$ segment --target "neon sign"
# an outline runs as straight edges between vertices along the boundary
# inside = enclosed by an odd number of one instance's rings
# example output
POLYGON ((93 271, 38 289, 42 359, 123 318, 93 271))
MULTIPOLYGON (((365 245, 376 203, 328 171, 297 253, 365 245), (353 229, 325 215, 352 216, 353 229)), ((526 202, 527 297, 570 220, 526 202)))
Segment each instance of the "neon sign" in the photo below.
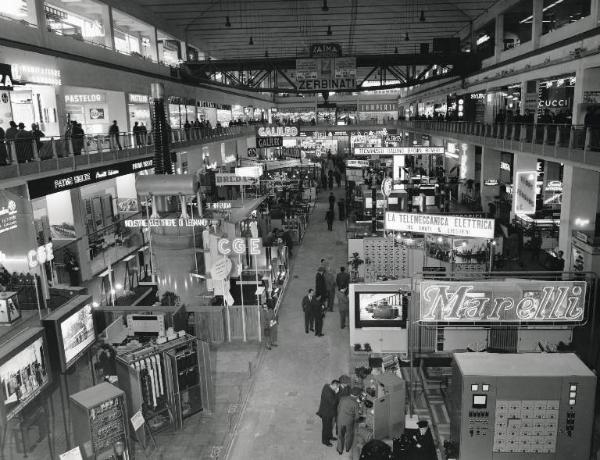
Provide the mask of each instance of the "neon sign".
POLYGON ((245 254, 247 248, 250 255, 260 255, 261 239, 259 238, 247 238, 247 243, 245 238, 236 238, 231 241, 225 238, 221 238, 217 243, 217 249, 219 253, 226 256, 232 253, 237 254, 245 254))
POLYGON ((281 137, 279 136, 288 137, 296 137, 299 135, 299 131, 297 127, 293 126, 265 126, 257 128, 257 133, 259 137, 281 137))
POLYGON ((30 268, 34 268, 41 264, 54 259, 53 246, 51 242, 44 245, 38 247, 37 250, 33 249, 28 252, 27 258, 28 264, 30 268))
POLYGON ((480 325, 487 323, 518 323, 537 324, 560 323, 577 324, 585 321, 585 305, 586 283, 582 281, 562 281, 514 280, 495 280, 488 281, 454 282, 422 281, 420 288, 420 322, 425 323, 467 324, 480 325))

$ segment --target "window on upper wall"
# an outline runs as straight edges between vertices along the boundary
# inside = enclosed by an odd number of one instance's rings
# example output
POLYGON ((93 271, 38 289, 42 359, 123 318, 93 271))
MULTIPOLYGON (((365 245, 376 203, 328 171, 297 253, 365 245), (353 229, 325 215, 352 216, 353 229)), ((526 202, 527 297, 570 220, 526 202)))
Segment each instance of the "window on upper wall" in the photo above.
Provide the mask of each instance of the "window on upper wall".
POLYGON ((494 55, 495 45, 495 20, 492 20, 484 26, 479 29, 475 32, 475 40, 476 52, 481 58, 485 59, 490 57, 494 55))
POLYGON ((577 21, 589 15, 591 7, 591 0, 544 0, 543 29, 543 35, 570 24, 577 21))
POLYGON ((35 0, 0 0, 0 18, 6 19, 10 19, 18 21, 24 21, 29 24, 33 25, 37 25, 37 22, 35 10, 35 0))
POLYGON ((157 61, 157 53, 154 27, 117 10, 113 9, 113 19, 115 47, 116 51, 126 54, 135 56, 153 61, 157 61))
POLYGON ((503 49, 508 50, 530 41, 532 37, 532 22, 533 0, 522 0, 514 5, 504 13, 504 26, 503 49))
POLYGON ((78 2, 74 2, 63 0, 49 0, 44 3, 45 14, 48 30, 59 35, 68 36, 81 41, 106 47, 112 47, 109 36, 105 29, 105 23, 108 16, 108 6, 101 3, 90 0, 82 0, 78 2))

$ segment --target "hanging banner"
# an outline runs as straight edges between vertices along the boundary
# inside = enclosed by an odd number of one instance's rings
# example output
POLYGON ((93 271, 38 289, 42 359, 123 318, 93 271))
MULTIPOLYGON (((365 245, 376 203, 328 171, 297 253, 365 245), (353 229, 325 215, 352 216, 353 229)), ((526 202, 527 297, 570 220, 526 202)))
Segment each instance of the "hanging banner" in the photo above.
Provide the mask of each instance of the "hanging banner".
POLYGON ((515 206, 514 210, 515 214, 534 214, 536 211, 536 183, 537 171, 516 171, 515 191, 514 198, 515 206))
POLYGON ((488 281, 422 281, 420 287, 420 322, 430 324, 455 324, 480 326, 484 324, 514 323, 534 325, 538 324, 579 324, 585 322, 586 281, 560 281, 509 279, 488 281))
POLYGON ((259 148, 282 147, 283 145, 283 137, 257 137, 256 140, 256 147, 259 148))
POLYGON ((423 214, 396 212, 386 212, 385 217, 385 230, 392 231, 409 232, 478 238, 493 239, 494 235, 495 223, 494 219, 474 218, 464 217, 455 215, 423 214))
POLYGON ((368 168, 369 166, 369 160, 359 160, 350 159, 346 160, 346 167, 349 168, 368 168))
POLYGON ((354 155, 411 155, 444 154, 445 150, 444 147, 433 147, 417 146, 415 147, 358 147, 354 148, 354 155))
POLYGON ((307 91, 312 92, 326 90, 347 89, 352 89, 356 88, 356 59, 353 57, 345 57, 343 58, 303 59, 296 59, 296 80, 298 83, 298 91, 303 92, 307 91))

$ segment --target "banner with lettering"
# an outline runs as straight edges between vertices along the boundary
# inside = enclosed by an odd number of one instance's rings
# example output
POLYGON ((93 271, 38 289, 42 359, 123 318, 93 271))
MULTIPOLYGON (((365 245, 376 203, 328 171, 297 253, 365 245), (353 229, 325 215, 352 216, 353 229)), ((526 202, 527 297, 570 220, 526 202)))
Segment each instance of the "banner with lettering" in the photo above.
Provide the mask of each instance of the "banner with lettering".
POLYGON ((531 324, 580 324, 585 321, 586 281, 553 281, 541 280, 506 279, 489 281, 448 281, 432 280, 422 281, 420 285, 420 323, 467 325, 477 326, 506 323, 531 324))
POLYGON ((534 214, 536 211, 536 185, 537 171, 516 171, 516 178, 514 200, 515 206, 514 210, 515 214, 534 214))
POLYGON ((305 91, 314 92, 325 90, 348 89, 352 89, 356 87, 356 59, 353 57, 339 57, 337 58, 327 58, 297 59, 295 76, 298 84, 298 91, 305 92, 305 91))
POLYGON ((464 217, 460 215, 438 214, 424 214, 397 212, 386 212, 384 224, 386 230, 405 232, 409 232, 478 238, 493 239, 494 235, 495 223, 494 219, 464 217))

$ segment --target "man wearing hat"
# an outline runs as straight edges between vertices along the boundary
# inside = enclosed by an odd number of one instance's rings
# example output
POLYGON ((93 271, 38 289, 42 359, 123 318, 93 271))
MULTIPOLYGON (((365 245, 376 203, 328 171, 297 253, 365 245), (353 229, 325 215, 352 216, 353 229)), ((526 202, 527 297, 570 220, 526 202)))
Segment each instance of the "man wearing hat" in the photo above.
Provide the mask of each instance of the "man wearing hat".
POLYGON ((361 388, 355 387, 351 389, 349 396, 345 396, 340 399, 337 410, 337 426, 338 434, 337 451, 341 456, 345 447, 347 453, 352 449, 354 438, 354 425, 359 416, 359 397, 362 392, 361 388))
POLYGON ((412 436, 411 440, 412 444, 410 459, 419 460, 433 460, 437 459, 437 455, 431 431, 427 421, 423 420, 418 422, 418 432, 412 436))
POLYGON ((322 443, 327 446, 332 446, 330 440, 337 440, 333 435, 333 422, 336 416, 337 411, 339 384, 339 380, 334 380, 329 384, 325 384, 322 389, 321 398, 319 408, 316 414, 322 419, 322 443))

